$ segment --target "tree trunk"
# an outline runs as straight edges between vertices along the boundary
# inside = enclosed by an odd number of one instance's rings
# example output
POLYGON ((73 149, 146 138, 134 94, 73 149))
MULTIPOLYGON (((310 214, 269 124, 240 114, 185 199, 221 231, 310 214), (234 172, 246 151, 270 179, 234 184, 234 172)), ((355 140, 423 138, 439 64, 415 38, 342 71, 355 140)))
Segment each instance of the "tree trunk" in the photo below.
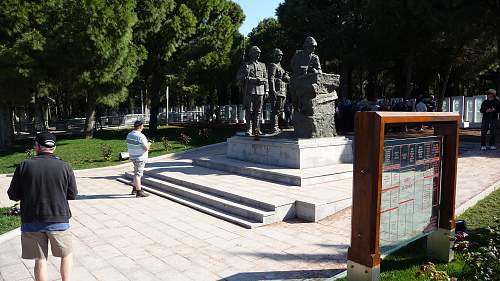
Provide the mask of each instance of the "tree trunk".
POLYGON ((348 97, 350 96, 349 89, 350 80, 351 76, 351 68, 347 61, 343 61, 341 65, 340 83, 339 100, 343 100, 348 97))
POLYGON ((368 82, 366 90, 366 96, 367 100, 372 101, 376 101, 378 97, 377 84, 377 78, 376 80, 377 75, 375 70, 371 67, 370 67, 367 78, 368 82))
MULTIPOLYGON (((496 31, 497 47, 497 51, 498 65, 500 66, 500 0, 497 0, 497 9, 496 15, 497 13, 496 24, 496 31)), ((500 94, 500 67, 499 67, 497 71, 497 94, 500 94)))
POLYGON ((405 59, 404 66, 404 75, 405 79, 404 90, 405 88, 404 97, 405 99, 409 99, 411 98, 412 88, 411 84, 412 82, 413 63, 413 59, 410 55, 405 59))
POLYGON ((83 136, 88 139, 93 138, 94 128, 95 123, 96 103, 96 98, 92 95, 88 95, 87 98, 87 102, 85 114, 85 123, 84 127, 83 136))
POLYGON ((449 80, 451 73, 453 69, 453 65, 450 64, 449 68, 447 70, 442 86, 441 90, 437 98, 437 107, 436 111, 442 112, 442 107, 448 85, 449 80))
POLYGON ((8 148, 12 143, 13 130, 12 129, 12 113, 10 108, 7 104, 1 103, 0 104, 0 150, 2 150, 8 148))
POLYGON ((149 130, 153 132, 157 131, 158 127, 158 118, 160 103, 160 97, 159 90, 153 89, 151 92, 151 109, 150 113, 149 130))

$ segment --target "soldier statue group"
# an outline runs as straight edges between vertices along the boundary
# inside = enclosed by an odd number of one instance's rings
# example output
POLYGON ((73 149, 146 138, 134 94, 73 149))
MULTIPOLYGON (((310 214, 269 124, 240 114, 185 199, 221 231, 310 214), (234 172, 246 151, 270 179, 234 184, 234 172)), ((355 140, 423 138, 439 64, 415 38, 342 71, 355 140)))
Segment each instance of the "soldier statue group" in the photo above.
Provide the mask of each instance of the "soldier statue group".
POLYGON ((259 121, 262 110, 263 100, 268 97, 272 107, 272 116, 271 121, 273 125, 273 134, 279 133, 280 129, 278 124, 279 118, 283 113, 289 82, 293 89, 294 79, 313 73, 321 73, 321 66, 318 56, 313 53, 317 44, 313 37, 307 37, 304 42, 303 49, 296 52, 291 62, 292 76, 291 78, 281 65, 283 53, 280 49, 274 49, 272 55, 272 62, 267 65, 258 61, 259 60, 261 51, 257 46, 252 46, 249 51, 249 61, 243 63, 238 72, 237 79, 240 84, 244 97, 244 107, 246 112, 245 117, 247 121, 247 135, 253 136, 257 136, 262 134, 259 121))

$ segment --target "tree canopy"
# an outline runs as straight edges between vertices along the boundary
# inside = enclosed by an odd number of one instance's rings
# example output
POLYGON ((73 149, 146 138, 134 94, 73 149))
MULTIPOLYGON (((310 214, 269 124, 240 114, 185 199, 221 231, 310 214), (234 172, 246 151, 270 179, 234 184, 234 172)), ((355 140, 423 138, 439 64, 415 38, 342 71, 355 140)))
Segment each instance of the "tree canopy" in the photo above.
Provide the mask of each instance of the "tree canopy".
POLYGON ((494 85, 484 85, 484 80, 479 79, 481 74, 494 72, 499 73, 498 68, 500 57, 498 50, 500 29, 499 2, 494 0, 475 2, 456 0, 452 1, 414 0, 397 1, 393 0, 360 1, 314 0, 286 0, 277 8, 277 19, 266 19, 260 22, 249 35, 249 44, 257 45, 263 49, 263 61, 269 61, 268 54, 273 47, 282 47, 285 52, 285 61, 301 46, 305 36, 313 36, 318 42, 317 52, 327 71, 341 73, 341 96, 353 98, 365 97, 372 99, 392 96, 409 98, 424 94, 446 95, 479 94, 486 88, 494 85))

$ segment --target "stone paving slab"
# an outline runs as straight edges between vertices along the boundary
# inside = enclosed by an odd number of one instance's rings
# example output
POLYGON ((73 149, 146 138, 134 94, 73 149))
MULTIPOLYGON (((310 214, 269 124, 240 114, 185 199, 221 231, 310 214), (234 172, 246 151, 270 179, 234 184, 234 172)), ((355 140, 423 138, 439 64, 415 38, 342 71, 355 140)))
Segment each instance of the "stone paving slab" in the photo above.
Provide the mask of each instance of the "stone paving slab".
MULTIPOLYGON (((299 221, 289 221, 249 230, 218 219, 156 196, 138 199, 129 195, 130 188, 116 181, 115 177, 132 168, 130 164, 120 166, 76 172, 80 195, 78 200, 71 202, 72 211, 71 230, 74 235, 75 253, 74 278, 78 280, 257 280, 281 279, 285 280, 311 278, 322 280, 344 269, 347 250, 350 240, 350 208, 316 223, 306 223, 299 221)), ((500 180, 500 153, 496 151, 486 151, 470 150, 462 154, 458 162, 457 207, 500 180)), ((16 237, 0 244, 0 281, 32 280, 33 261, 20 260, 20 238, 16 237)), ((49 262, 50 280, 60 280, 57 271, 59 259, 50 257, 49 262)), ((9 176, 0 175, 0 187, 6 190, 10 182, 9 176)), ((157 159, 161 161, 192 157, 186 155, 157 159)), ((192 154, 206 153, 200 150, 192 154)))

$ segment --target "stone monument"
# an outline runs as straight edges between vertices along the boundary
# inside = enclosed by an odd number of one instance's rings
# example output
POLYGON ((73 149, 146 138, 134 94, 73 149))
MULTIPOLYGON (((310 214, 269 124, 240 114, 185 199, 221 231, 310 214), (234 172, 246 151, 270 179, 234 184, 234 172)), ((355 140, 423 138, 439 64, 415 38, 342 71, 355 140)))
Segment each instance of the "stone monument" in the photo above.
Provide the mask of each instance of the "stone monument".
MULTIPOLYGON (((255 94, 266 93, 268 83, 273 105, 273 120, 274 132, 279 132, 277 120, 277 115, 281 114, 286 95, 288 81, 294 109, 293 122, 294 132, 285 131, 279 134, 265 135, 258 139, 238 135, 228 139, 226 157, 250 162, 291 169, 298 169, 299 174, 306 169, 320 179, 327 166, 334 170, 333 166, 339 164, 352 163, 352 141, 344 137, 337 137, 334 120, 335 108, 335 101, 337 97, 336 89, 339 85, 339 75, 322 73, 319 57, 314 53, 317 43, 313 37, 307 37, 304 42, 303 49, 296 52, 291 61, 291 79, 280 65, 282 54, 281 50, 275 50, 273 54, 273 62, 268 66, 268 70, 265 74, 260 68, 255 53, 251 53, 251 61, 243 65, 238 75, 243 87, 243 92, 246 98, 251 98, 253 115, 259 110, 253 105, 262 103, 262 97, 254 97, 255 94), (262 81, 263 76, 270 78, 267 84, 262 81), (261 90, 254 90, 255 87, 261 87, 261 90)), ((254 122, 249 127, 254 128, 253 135, 257 135, 258 124, 254 122)))
POLYGON ((293 116, 295 133, 298 138, 309 138, 332 137, 337 135, 335 127, 334 117, 335 111, 335 100, 338 98, 335 90, 339 85, 339 75, 322 73, 320 61, 318 56, 313 53, 317 45, 315 38, 307 37, 304 42, 303 46, 303 50, 298 50, 291 60, 292 76, 290 85, 293 105, 295 110, 293 116))
POLYGON ((268 94, 268 78, 266 65, 258 61, 261 51, 257 46, 253 46, 250 48, 249 55, 250 61, 242 63, 237 75, 237 79, 242 90, 244 102, 245 114, 245 118, 247 122, 247 135, 252 136, 252 135, 257 136, 261 134, 260 127, 260 116, 262 111, 263 97, 268 94))

